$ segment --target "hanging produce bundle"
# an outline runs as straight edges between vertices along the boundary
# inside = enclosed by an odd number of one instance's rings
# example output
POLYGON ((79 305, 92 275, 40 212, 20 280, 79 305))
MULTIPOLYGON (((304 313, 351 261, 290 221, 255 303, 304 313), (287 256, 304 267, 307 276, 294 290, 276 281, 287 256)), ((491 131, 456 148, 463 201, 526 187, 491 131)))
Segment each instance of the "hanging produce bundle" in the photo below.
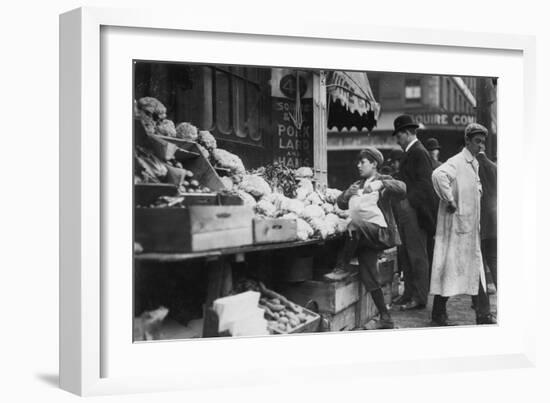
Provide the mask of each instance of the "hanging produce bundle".
POLYGON ((259 173, 271 186, 274 191, 278 191, 282 193, 287 197, 291 198, 295 198, 298 185, 294 170, 280 164, 276 163, 264 167, 259 173))

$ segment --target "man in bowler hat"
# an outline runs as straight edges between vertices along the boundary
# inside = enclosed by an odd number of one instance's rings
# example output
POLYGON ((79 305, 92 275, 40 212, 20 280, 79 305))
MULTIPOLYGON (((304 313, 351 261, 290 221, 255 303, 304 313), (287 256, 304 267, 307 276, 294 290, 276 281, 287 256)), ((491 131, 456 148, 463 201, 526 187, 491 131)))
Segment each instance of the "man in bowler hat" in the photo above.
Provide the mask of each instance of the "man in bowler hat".
POLYGON ((430 155, 432 162, 433 167, 434 169, 438 167, 442 164, 439 160, 439 156, 440 150, 441 148, 437 139, 435 138, 428 138, 425 143, 425 146, 430 155))
POLYGON ((425 309, 428 297, 430 276, 430 263, 433 250, 433 238, 435 234, 438 200, 433 187, 431 177, 433 170, 432 161, 428 152, 417 138, 417 130, 419 126, 409 115, 402 115, 395 118, 393 134, 404 153, 396 179, 402 180, 407 186, 407 198, 400 203, 398 223, 405 253, 400 263, 403 269, 405 288, 404 294, 395 302, 402 310, 425 309))

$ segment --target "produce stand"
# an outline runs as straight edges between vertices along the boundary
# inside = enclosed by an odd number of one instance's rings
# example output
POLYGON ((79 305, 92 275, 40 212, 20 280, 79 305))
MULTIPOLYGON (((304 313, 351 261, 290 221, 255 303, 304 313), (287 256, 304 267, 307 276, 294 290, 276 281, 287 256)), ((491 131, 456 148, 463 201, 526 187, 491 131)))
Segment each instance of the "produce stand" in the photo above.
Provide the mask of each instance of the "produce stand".
MULTIPOLYGON (((316 281, 333 268, 337 247, 349 222, 346 212, 339 210, 335 204, 340 190, 327 188, 327 102, 326 77, 324 72, 271 68, 244 68, 223 66, 173 66, 138 61, 134 65, 136 79, 134 113, 134 268, 135 316, 162 303, 161 289, 170 286, 174 295, 188 294, 201 299, 204 337, 219 337, 216 315, 211 311, 215 300, 235 294, 241 280, 248 276, 272 288, 260 301, 267 318, 271 316, 270 330, 275 334, 311 332, 335 328, 320 324, 328 321, 320 301, 302 301, 283 293, 277 294, 272 287, 297 281, 316 281), (184 289, 179 290, 178 277, 186 278, 184 289), (278 310, 278 299, 286 301, 286 308, 278 310), (232 105, 220 103, 223 97, 232 105)), ((355 311, 367 312, 366 300, 361 294, 362 289, 355 275, 353 285, 341 291, 349 301, 332 315, 352 307, 354 321, 360 320, 355 311)), ((174 308, 181 321, 172 313, 168 321, 193 322, 196 329, 197 312, 178 313, 179 305, 174 308)), ((182 298, 182 303, 196 306, 198 301, 182 298)))

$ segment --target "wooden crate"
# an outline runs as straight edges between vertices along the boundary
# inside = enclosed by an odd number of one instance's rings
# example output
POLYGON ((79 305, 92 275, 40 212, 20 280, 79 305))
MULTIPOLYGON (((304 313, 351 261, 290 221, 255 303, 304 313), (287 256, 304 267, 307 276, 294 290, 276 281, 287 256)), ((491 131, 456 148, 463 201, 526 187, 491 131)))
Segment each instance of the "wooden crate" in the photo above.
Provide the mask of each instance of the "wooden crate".
POLYGON ((145 252, 184 253, 239 246, 252 244, 252 224, 253 212, 250 207, 242 206, 190 206, 186 208, 135 208, 135 241, 141 244, 145 252))
POLYGON ((379 255, 378 264, 378 272, 379 276, 380 284, 384 285, 392 282, 394 275, 397 271, 397 248, 396 247, 385 250, 379 255))
POLYGON ((306 306, 311 302, 316 302, 318 307, 319 312, 334 314, 338 313, 353 304, 359 300, 359 282, 357 273, 353 273, 346 280, 335 282, 313 281, 306 281, 296 284, 279 284, 280 293, 286 296, 300 305, 306 306))
POLYGON ((257 244, 267 243, 286 242, 297 240, 297 220, 275 218, 269 219, 254 218, 253 225, 254 243, 257 244))
POLYGON ((136 206, 147 207, 154 203, 160 196, 175 196, 179 195, 184 197, 183 203, 186 205, 210 205, 214 206, 219 205, 236 205, 234 206, 243 205, 243 200, 239 197, 234 195, 215 193, 178 193, 177 186, 167 183, 143 183, 134 185, 134 201, 136 206))
POLYGON ((332 331, 330 332, 353 330, 356 326, 356 302, 344 309, 337 313, 330 313, 326 312, 321 314, 323 322, 323 331, 332 331))
MULTIPOLYGON (((361 295, 359 300, 356 305, 356 327, 361 328, 368 322, 378 315, 378 311, 375 305, 370 293, 366 293, 364 288, 365 287, 361 286, 361 295)), ((391 283, 382 287, 384 298, 386 305, 390 305, 392 300, 391 290, 392 288, 391 283)))

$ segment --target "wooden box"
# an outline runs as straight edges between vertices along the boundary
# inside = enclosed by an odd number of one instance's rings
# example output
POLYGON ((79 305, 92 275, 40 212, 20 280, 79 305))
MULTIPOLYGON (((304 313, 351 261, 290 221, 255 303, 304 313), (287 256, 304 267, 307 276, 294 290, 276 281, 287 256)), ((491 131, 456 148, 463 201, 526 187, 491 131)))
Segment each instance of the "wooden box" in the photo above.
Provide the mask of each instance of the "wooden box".
POLYGON ((269 219, 254 218, 253 223, 254 244, 270 243, 296 241, 297 237, 297 220, 275 218, 269 219))
POLYGON ((336 282, 310 281, 305 281, 300 283, 288 284, 282 284, 279 286, 281 294, 294 301, 300 305, 305 306, 312 302, 316 302, 318 307, 319 312, 326 313, 335 314, 341 311, 355 303, 359 300, 359 285, 358 273, 354 273, 344 280, 336 282))
POLYGON ((394 277, 395 272, 397 272, 397 248, 392 248, 384 251, 379 255, 378 264, 378 272, 379 276, 380 284, 385 285, 392 282, 394 277))
POLYGON ((135 208, 135 241, 141 244, 145 252, 187 253, 222 248, 235 247, 252 244, 252 219, 254 215, 251 207, 241 206, 190 206, 186 208, 135 208))
POLYGON ((331 313, 325 312, 321 314, 323 322, 323 331, 344 331, 353 330, 356 326, 356 308, 357 302, 337 313, 331 313))

